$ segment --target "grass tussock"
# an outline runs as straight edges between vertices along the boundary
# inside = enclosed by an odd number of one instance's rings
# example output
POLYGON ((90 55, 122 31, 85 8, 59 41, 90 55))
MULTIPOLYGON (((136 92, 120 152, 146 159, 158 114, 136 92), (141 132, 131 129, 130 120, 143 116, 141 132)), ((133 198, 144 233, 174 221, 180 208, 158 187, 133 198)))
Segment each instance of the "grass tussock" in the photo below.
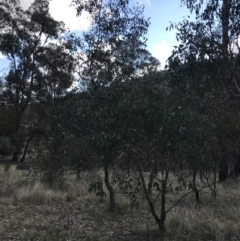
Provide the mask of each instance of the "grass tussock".
POLYGON ((26 201, 31 202, 35 204, 39 203, 40 204, 49 203, 66 199, 67 201, 71 201, 75 200, 79 198, 88 200, 92 199, 95 195, 88 192, 89 183, 93 180, 94 176, 83 173, 81 179, 82 180, 77 180, 75 175, 70 175, 66 176, 65 181, 61 186, 57 186, 50 188, 46 184, 42 182, 40 176, 33 178, 30 176, 28 171, 22 171, 16 170, 15 166, 13 165, 8 168, 7 172, 2 166, 0 169, 0 192, 3 196, 7 194, 13 197, 18 201, 26 201))
POLYGON ((189 240, 189 241, 196 240, 202 241, 209 240, 215 241, 234 240, 240 240, 240 232, 239 217, 240 203, 237 201, 240 197, 240 192, 236 193, 236 182, 232 183, 231 180, 229 183, 219 184, 217 200, 211 197, 210 193, 205 192, 201 194, 200 200, 201 200, 200 204, 196 203, 193 195, 185 199, 176 207, 169 212, 166 222, 166 234, 170 240, 178 240, 182 241, 189 240))
POLYGON ((0 169, 0 193, 2 196, 7 195, 12 195, 15 191, 17 189, 25 185, 29 185, 32 183, 32 179, 28 179, 25 172, 17 171, 14 166, 13 165, 9 167, 8 170, 5 170, 5 168, 1 166, 0 169))
POLYGON ((40 181, 36 181, 33 185, 28 185, 20 187, 19 189, 15 191, 14 195, 16 203, 17 202, 26 202, 31 203, 36 205, 49 204, 53 202, 61 201, 64 197, 65 199, 65 194, 60 191, 52 190, 47 188, 46 185, 42 184, 40 181))

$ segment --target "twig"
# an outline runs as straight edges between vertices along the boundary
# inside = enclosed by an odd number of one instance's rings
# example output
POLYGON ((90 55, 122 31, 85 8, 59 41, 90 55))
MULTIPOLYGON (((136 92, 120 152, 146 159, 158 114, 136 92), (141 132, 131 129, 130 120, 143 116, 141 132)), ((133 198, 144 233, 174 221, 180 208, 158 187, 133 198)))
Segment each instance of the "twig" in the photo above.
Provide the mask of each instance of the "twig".
POLYGON ((154 205, 156 201, 157 200, 161 193, 160 191, 154 200, 153 203, 154 205))
POLYGON ((185 194, 172 206, 167 210, 166 210, 165 214, 166 214, 173 208, 179 204, 181 200, 187 196, 189 194, 193 192, 193 190, 190 191, 185 194))
POLYGON ((233 80, 235 85, 238 92, 240 93, 240 89, 236 81, 235 77, 232 77, 233 80))

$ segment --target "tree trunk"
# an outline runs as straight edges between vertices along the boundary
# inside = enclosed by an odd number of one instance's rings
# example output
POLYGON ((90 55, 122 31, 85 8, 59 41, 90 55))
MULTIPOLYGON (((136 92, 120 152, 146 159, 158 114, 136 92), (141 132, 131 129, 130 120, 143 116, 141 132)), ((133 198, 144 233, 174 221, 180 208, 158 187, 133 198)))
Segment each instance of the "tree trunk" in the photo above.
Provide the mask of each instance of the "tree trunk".
POLYGON ((200 202, 199 193, 196 183, 197 172, 197 168, 194 168, 193 173, 193 179, 192 184, 193 182, 193 187, 196 199, 197 202, 199 203, 200 202))
POLYGON ((140 166, 138 166, 138 171, 140 175, 141 182, 143 186, 143 190, 149 206, 152 214, 158 226, 160 231, 162 231, 164 230, 164 226, 165 216, 166 215, 165 210, 165 194, 164 197, 164 202, 162 202, 162 207, 161 211, 162 211, 161 215, 162 215, 164 219, 162 220, 158 215, 155 206, 154 201, 153 201, 151 196, 149 196, 149 194, 147 186, 141 170, 140 166), (164 210, 164 215, 163 213, 164 210))
POLYGON ((80 174, 81 170, 79 169, 77 169, 77 180, 80 180, 80 174))
MULTIPOLYGON (((166 184, 167 183, 164 179, 164 181, 162 181, 162 186, 161 201, 161 228, 159 229, 164 230, 164 224, 166 217, 166 193, 167 189, 166 184)), ((168 175, 167 173, 166 175, 168 175)))
POLYGON ((18 162, 19 155, 18 150, 16 150, 13 155, 13 162, 18 162))
POLYGON ((216 200, 216 189, 217 175, 217 170, 216 172, 217 166, 217 157, 215 157, 215 161, 213 170, 214 174, 214 178, 213 189, 213 195, 216 200))
POLYGON ((219 161, 219 182, 224 182, 228 177, 228 153, 226 148, 222 148, 222 156, 219 161))
POLYGON ((228 58, 228 54, 229 36, 229 22, 230 10, 232 2, 232 0, 223 0, 222 9, 222 14, 221 18, 222 26, 222 51, 224 59, 227 60, 228 58))
POLYGON ((115 195, 114 190, 110 182, 109 181, 109 174, 108 165, 105 165, 104 170, 105 177, 104 181, 105 179, 105 184, 109 192, 110 198, 110 211, 113 212, 115 211, 115 195))
POLYGON ((152 196, 152 187, 154 178, 154 174, 152 173, 150 173, 148 187, 148 194, 151 198, 152 196))
POLYGON ((234 167, 233 174, 234 172, 234 177, 238 178, 240 175, 240 153, 237 158, 237 160, 235 164, 234 163, 234 167))
POLYGON ((21 111, 19 114, 18 111, 16 111, 15 127, 15 135, 17 142, 16 150, 13 155, 13 160, 14 162, 18 162, 19 156, 19 145, 18 141, 19 142, 18 138, 20 126, 21 120, 21 111))
POLYGON ((20 161, 22 164, 24 162, 28 148, 30 143, 34 136, 34 132, 28 139, 24 149, 24 152, 22 157, 20 161))

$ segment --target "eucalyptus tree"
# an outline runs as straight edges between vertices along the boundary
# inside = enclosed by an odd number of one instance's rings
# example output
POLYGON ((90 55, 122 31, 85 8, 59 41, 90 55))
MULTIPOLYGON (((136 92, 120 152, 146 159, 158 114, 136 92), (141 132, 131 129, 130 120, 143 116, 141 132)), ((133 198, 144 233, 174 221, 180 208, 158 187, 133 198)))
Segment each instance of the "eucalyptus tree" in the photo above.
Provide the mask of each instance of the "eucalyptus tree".
MULTIPOLYGON (((171 24, 170 29, 174 27, 178 30, 176 37, 180 44, 175 49, 169 59, 169 72, 172 78, 174 86, 180 87, 192 107, 195 102, 195 110, 205 115, 207 113, 210 115, 216 113, 220 113, 216 120, 216 126, 224 122, 224 118, 221 114, 218 110, 222 110, 222 114, 228 111, 237 110, 239 103, 239 54, 239 45, 238 41, 239 35, 239 2, 230 0, 216 1, 204 1, 182 0, 181 3, 187 7, 190 11, 196 15, 196 20, 192 21, 186 18, 181 22, 177 24, 171 24), (208 108, 207 101, 211 102, 211 110, 208 108)), ((223 155, 219 162, 219 180, 224 181, 228 175, 228 168, 227 159, 228 153, 224 138, 218 140, 220 148, 219 151, 223 155)))
POLYGON ((118 113, 124 113, 122 124, 121 145, 122 150, 126 150, 131 153, 131 168, 138 171, 134 173, 137 177, 151 213, 158 226, 160 231, 163 231, 167 215, 173 207, 175 207, 180 201, 194 190, 193 186, 186 184, 186 181, 181 178, 181 161, 185 159, 183 151, 192 126, 189 120, 189 115, 188 108, 181 103, 181 98, 177 99, 175 94, 173 95, 170 87, 166 85, 166 80, 164 76, 156 74, 155 77, 151 74, 149 78, 145 76, 134 81, 125 83, 125 91, 123 96, 119 101, 118 113), (177 192, 183 184, 188 189, 176 202, 171 202, 167 197, 167 192, 177 192), (170 174, 177 176, 180 181, 176 186, 171 181, 170 174))
MULTIPOLYGON (((105 175, 104 180, 110 195, 110 210, 114 212, 115 206, 115 199, 113 186, 110 182, 109 175, 110 168, 113 164, 120 146, 122 131, 123 118, 124 114, 118 111, 119 105, 118 101, 124 93, 124 89, 121 84, 130 80, 136 75, 138 70, 142 69, 146 66, 160 65, 152 57, 146 49, 146 36, 149 24, 149 19, 145 19, 143 6, 130 6, 129 0, 111 0, 107 1, 99 0, 88 1, 74 0, 71 2, 75 5, 78 17, 84 10, 90 13, 92 23, 90 29, 83 33, 80 52, 78 56, 79 60, 80 77, 82 81, 88 85, 88 92, 91 97, 89 101, 87 116, 91 115, 90 122, 92 124, 88 129, 87 136, 91 136, 91 145, 95 154, 101 162, 104 168, 105 175)), ((80 115, 75 126, 81 136, 82 119, 80 115)), ((75 105, 77 111, 84 104, 81 100, 79 106, 75 105)))
MULTIPOLYGON (((20 143, 20 131, 23 117, 29 106, 38 105, 49 97, 54 99, 64 93, 71 85, 73 80, 72 73, 74 67, 71 45, 64 37, 65 32, 64 23, 55 21, 51 16, 49 12, 49 1, 45 1, 35 0, 30 7, 26 11, 21 8, 19 0, 5 0, 0 2, 0 51, 10 62, 10 70, 5 79, 5 87, 2 93, 3 101, 2 103, 6 103, 14 108, 15 115, 14 117, 16 138, 20 143)), ((17 162, 20 151, 18 147, 12 158, 17 162)))

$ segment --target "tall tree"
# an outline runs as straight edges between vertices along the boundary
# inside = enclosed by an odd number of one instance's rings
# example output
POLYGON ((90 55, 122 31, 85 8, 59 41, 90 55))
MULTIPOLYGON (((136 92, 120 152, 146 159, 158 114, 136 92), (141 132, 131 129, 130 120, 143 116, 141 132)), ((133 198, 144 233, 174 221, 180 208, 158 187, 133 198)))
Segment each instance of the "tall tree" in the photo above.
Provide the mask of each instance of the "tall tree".
MULTIPOLYGON (((88 11, 92 17, 92 24, 89 30, 83 34, 83 38, 81 52, 79 56, 80 76, 89 88, 89 93, 93 95, 92 104, 88 114, 92 115, 91 121, 92 125, 88 134, 92 136, 92 145, 104 168, 104 172, 105 176, 104 180, 110 196, 110 210, 115 211, 115 201, 114 190, 109 178, 110 174, 110 168, 113 164, 117 152, 122 129, 121 125, 122 117, 117 111, 118 105, 118 95, 124 94, 118 90, 121 89, 121 83, 126 81, 134 77, 139 69, 144 69, 144 66, 160 65, 149 53, 146 49, 146 35, 149 24, 149 19, 145 19, 143 12, 144 10, 142 6, 131 7, 128 0, 111 0, 107 1, 99 0, 86 1, 76 0, 71 1, 76 7, 77 15, 81 14, 83 10, 88 11)), ((82 121, 77 121, 78 132, 81 133, 82 121)))
MULTIPOLYGON (((38 103, 46 97, 47 93, 54 98, 62 94, 65 90, 71 86, 73 80, 72 76, 73 64, 73 58, 71 54, 71 45, 62 37, 65 33, 64 23, 56 21, 49 15, 49 0, 35 0, 28 10, 24 11, 20 6, 20 0, 5 0, 0 2, 0 52, 7 57, 10 62, 10 70, 5 80, 5 87, 2 94, 3 102, 14 107, 15 111, 14 123, 15 121, 15 131, 16 139, 20 138, 19 134, 23 116, 30 104, 38 103)), ((14 154, 13 160, 18 162, 19 151, 19 147, 14 154)))
MULTIPOLYGON (((192 105, 198 98, 203 104, 203 98, 207 98, 211 103, 215 102, 215 113, 217 108, 224 110, 238 109, 239 101, 239 59, 239 46, 238 42, 239 34, 239 12, 240 2, 232 0, 214 1, 207 1, 181 0, 182 4, 196 14, 196 21, 191 21, 187 19, 175 25, 178 31, 176 37, 182 43, 174 50, 172 55, 169 59, 169 69, 172 76, 176 83, 181 86, 184 91, 189 93, 192 92, 191 99, 192 105)), ((219 139, 219 143, 221 147, 222 157, 219 162, 219 180, 222 181, 228 177, 227 150, 224 139, 219 139)), ((199 108, 199 104, 194 107, 203 113, 203 111, 210 113, 206 108, 199 108)), ((217 117, 224 122, 224 117, 221 115, 217 117)))

